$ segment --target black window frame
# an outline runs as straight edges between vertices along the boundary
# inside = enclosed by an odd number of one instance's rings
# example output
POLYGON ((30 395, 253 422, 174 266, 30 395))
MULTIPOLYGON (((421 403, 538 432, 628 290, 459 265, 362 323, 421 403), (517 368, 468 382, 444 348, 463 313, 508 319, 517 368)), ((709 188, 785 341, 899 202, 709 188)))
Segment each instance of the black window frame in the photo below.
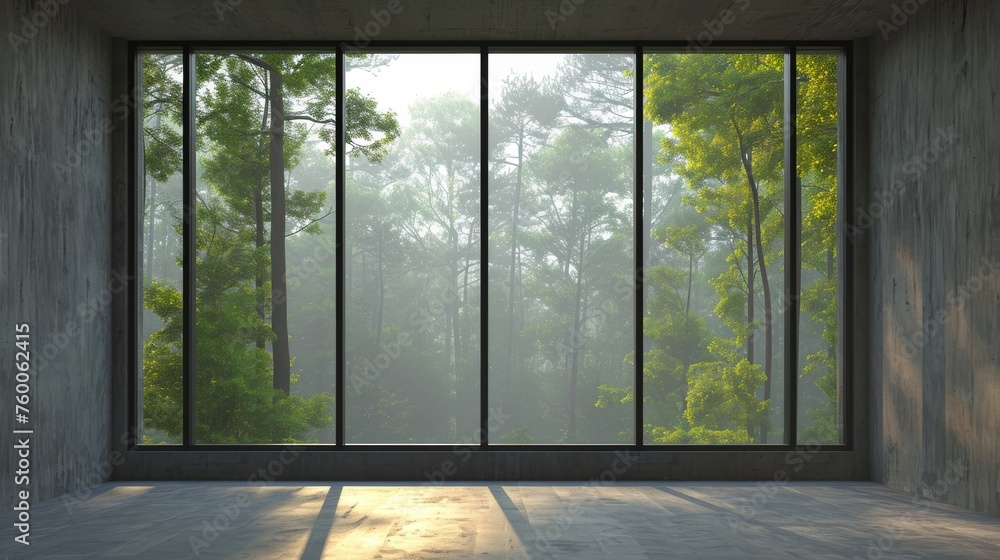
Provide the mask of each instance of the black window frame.
MULTIPOLYGON (((634 453, 639 451, 724 452, 806 451, 810 453, 855 451, 854 346, 848 327, 854 324, 855 237, 844 234, 852 230, 854 201, 854 53, 851 41, 717 41, 697 51, 706 53, 763 50, 784 53, 785 133, 784 175, 786 247, 795 247, 794 266, 785 266, 785 297, 784 424, 785 444, 656 444, 643 442, 643 359, 640 351, 635 354, 635 441, 631 444, 490 444, 488 440, 489 399, 488 366, 488 292, 484 291, 481 302, 480 428, 484 437, 481 444, 348 444, 344 438, 345 352, 345 319, 343 266, 339 266, 336 283, 337 311, 337 355, 335 409, 335 444, 293 444, 298 450, 340 453, 363 451, 419 452, 450 451, 460 448, 483 452, 593 451, 634 453), (838 362, 843 388, 839 411, 843 419, 840 444, 808 445, 798 444, 798 346, 801 203, 798 189, 790 188, 797 180, 796 120, 796 53, 801 52, 835 52, 839 53, 838 201, 839 231, 838 278, 838 362)), ((128 169, 127 342, 127 451, 272 451, 287 448, 289 444, 195 444, 194 329, 195 268, 194 263, 195 114, 194 56, 197 51, 291 49, 335 51, 337 59, 337 85, 336 208, 344 208, 346 158, 343 137, 345 55, 350 52, 390 50, 480 52, 481 213, 488 216, 488 60, 491 49, 568 52, 631 51, 636 61, 634 208, 635 230, 633 262, 635 267, 634 310, 635 342, 641 345, 645 303, 642 298, 642 159, 643 55, 646 49, 657 52, 692 52, 692 43, 681 41, 371 41, 362 49, 344 41, 128 41, 127 91, 137 97, 137 73, 141 52, 181 52, 183 67, 183 235, 183 443, 149 445, 138 442, 139 338, 138 326, 140 278, 139 244, 141 210, 138 206, 137 138, 141 125, 137 102, 129 103, 128 130, 128 169)), ((344 262, 343 245, 345 218, 338 211, 336 223, 338 266, 344 262)), ((488 262, 488 243, 481 243, 481 262, 488 262)), ((488 273, 484 266, 482 284, 488 290, 488 273)), ((482 237, 488 236, 488 222, 484 219, 482 237)))

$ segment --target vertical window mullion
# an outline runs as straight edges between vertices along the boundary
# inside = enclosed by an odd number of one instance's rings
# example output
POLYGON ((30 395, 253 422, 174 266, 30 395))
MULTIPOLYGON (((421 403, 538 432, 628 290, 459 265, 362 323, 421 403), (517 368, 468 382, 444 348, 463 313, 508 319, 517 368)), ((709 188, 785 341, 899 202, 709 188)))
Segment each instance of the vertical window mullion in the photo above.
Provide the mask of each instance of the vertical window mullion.
POLYGON ((134 44, 129 44, 127 88, 135 97, 135 103, 130 106, 130 117, 128 123, 128 169, 130 184, 128 191, 129 216, 128 227, 129 252, 127 265, 128 289, 129 330, 128 371, 132 372, 128 377, 128 439, 127 448, 130 449, 141 442, 139 419, 139 402, 140 378, 142 370, 140 362, 141 355, 138 349, 138 341, 140 337, 138 319, 142 311, 142 306, 137 304, 143 282, 140 270, 139 248, 142 244, 139 224, 141 211, 139 207, 139 189, 144 185, 138 174, 137 156, 138 152, 139 136, 142 132, 143 96, 135 92, 145 91, 140 83, 140 55, 134 44))
POLYGON ((797 91, 796 46, 786 47, 784 81, 785 89, 784 110, 785 116, 784 139, 785 236, 786 240, 785 284, 786 290, 783 308, 785 323, 784 368, 785 380, 785 443, 793 446, 797 445, 798 407, 797 403, 798 357, 798 335, 801 264, 800 220, 801 208, 801 195, 797 169, 796 123, 797 109, 797 91))
POLYGON ((489 161, 489 99, 488 48, 484 46, 480 48, 480 200, 480 221, 481 225, 480 240, 480 284, 481 288, 480 305, 480 446, 486 448, 489 444, 488 420, 489 416, 489 379, 488 308, 488 247, 489 189, 488 185, 489 161))
POLYGON ((643 373, 644 349, 643 345, 644 305, 644 238, 645 232, 643 216, 644 178, 643 168, 645 157, 643 103, 643 46, 637 46, 635 50, 635 88, 634 95, 635 103, 634 132, 635 150, 634 159, 635 163, 634 214, 634 259, 635 271, 633 275, 634 287, 634 321, 635 335, 633 356, 635 365, 634 382, 635 445, 642 447, 644 439, 644 417, 643 406, 644 396, 643 373))
POLYGON ((344 405, 346 366, 345 360, 346 352, 345 324, 346 310, 345 283, 345 188, 346 153, 345 108, 345 75, 346 59, 343 45, 338 45, 336 49, 336 82, 335 117, 336 125, 335 168, 335 186, 336 270, 336 333, 335 406, 335 445, 341 447, 345 445, 345 410, 344 405))
POLYGON ((196 254, 195 236, 196 232, 196 156, 195 120, 196 110, 195 55, 190 45, 183 48, 182 134, 183 188, 183 232, 182 249, 183 271, 182 295, 183 341, 182 357, 183 411, 183 445, 188 446, 195 444, 195 374, 196 370, 195 333, 196 278, 195 274, 196 254))
POLYGON ((853 334, 847 327, 853 325, 854 237, 844 233, 852 230, 854 201, 853 177, 853 55, 849 46, 839 54, 838 75, 838 143, 840 147, 838 161, 838 237, 837 246, 839 250, 837 289, 839 304, 838 314, 840 321, 837 334, 838 348, 837 364, 841 371, 842 401, 838 403, 841 434, 840 442, 853 449, 854 434, 853 417, 853 334))

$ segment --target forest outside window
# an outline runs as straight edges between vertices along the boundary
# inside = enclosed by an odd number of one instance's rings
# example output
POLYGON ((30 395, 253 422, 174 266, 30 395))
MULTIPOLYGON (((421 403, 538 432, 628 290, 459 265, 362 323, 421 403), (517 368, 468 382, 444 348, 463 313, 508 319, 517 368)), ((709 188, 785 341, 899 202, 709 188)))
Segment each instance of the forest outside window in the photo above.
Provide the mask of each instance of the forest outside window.
MULTIPOLYGON (((479 53, 384 53, 347 57, 346 82, 347 95, 365 99, 392 123, 392 129, 373 135, 369 145, 355 144, 348 150, 346 163, 345 326, 345 436, 348 443, 377 443, 452 444, 471 443, 479 426, 481 281, 480 268, 480 96, 479 53)), ((352 103, 346 107, 348 123, 363 121, 364 105, 352 103)))
POLYGON ((144 445, 324 444, 329 446, 476 445, 492 447, 844 445, 847 441, 849 357, 842 343, 850 246, 845 238, 845 51, 805 46, 689 52, 664 48, 372 48, 366 51, 202 48, 186 45, 135 48, 133 80, 141 96, 134 113, 135 214, 132 252, 135 277, 133 422, 144 445))
POLYGON ((498 443, 547 444, 628 444, 634 441, 634 406, 617 395, 633 391, 634 291, 631 287, 634 267, 635 54, 522 52, 490 54, 490 85, 489 139, 491 153, 489 173, 489 377, 491 406, 512 416, 497 432, 498 443))

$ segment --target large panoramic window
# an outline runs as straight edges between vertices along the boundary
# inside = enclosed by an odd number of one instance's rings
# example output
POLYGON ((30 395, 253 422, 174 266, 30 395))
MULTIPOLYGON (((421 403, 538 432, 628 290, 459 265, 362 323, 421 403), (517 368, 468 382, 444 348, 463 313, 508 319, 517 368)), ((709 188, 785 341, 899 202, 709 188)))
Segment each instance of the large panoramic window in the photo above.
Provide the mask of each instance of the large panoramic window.
POLYGON ((845 236, 844 52, 802 47, 686 50, 617 48, 581 49, 404 48, 223 50, 169 45, 135 51, 133 277, 136 378, 132 421, 143 444, 189 445, 297 444, 529 448, 541 446, 676 446, 841 445, 847 442, 849 358, 842 345, 850 246, 845 236))

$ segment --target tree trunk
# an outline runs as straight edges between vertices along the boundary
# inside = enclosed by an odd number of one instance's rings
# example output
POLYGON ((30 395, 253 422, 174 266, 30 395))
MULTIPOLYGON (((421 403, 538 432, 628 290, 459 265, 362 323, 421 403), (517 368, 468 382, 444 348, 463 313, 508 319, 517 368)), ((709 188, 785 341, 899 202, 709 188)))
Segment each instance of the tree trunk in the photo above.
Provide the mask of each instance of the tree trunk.
MULTIPOLYGON (((577 400, 576 396, 579 370, 579 361, 581 342, 583 335, 580 322, 582 303, 582 283, 584 264, 585 238, 582 231, 576 232, 578 210, 577 205, 578 191, 574 190, 572 200, 572 216, 570 222, 574 231, 579 237, 578 249, 579 257, 575 283, 575 298, 574 315, 569 343, 570 353, 570 380, 569 393, 570 413, 568 438, 570 442, 574 442, 576 438, 576 422, 577 400)), ((572 245, 571 242, 568 246, 568 253, 565 264, 565 270, 568 275, 570 263, 572 259, 572 245)))
MULTIPOLYGON (((836 401, 834 404, 837 410, 837 429, 844 425, 843 407, 837 406, 842 401, 843 391, 843 379, 838 375, 836 401)), ((827 279, 831 281, 835 281, 834 254, 832 249, 827 249, 827 279)), ((829 344, 827 350, 828 361, 834 364, 834 371, 836 371, 836 342, 833 344, 829 344)), ((836 300, 833 305, 837 306, 836 300)))
MULTIPOLYGON (((740 129, 733 119, 733 125, 739 141, 741 159, 748 181, 750 191, 753 213, 753 227, 756 240, 756 249, 761 279, 764 302, 765 324, 765 361, 764 366, 765 376, 763 400, 768 402, 771 397, 773 354, 773 317, 771 293, 763 249, 759 190, 753 171, 752 155, 745 143, 740 129)), ((768 419, 764 418, 761 423, 759 443, 766 443, 768 435, 768 419)))
POLYGON ((290 394, 290 357, 288 339, 287 287, 285 273, 287 263, 285 241, 286 219, 286 209, 284 175, 284 131, 285 117, 283 95, 283 77, 280 70, 261 59, 238 53, 237 57, 266 71, 268 84, 268 95, 265 101, 270 107, 269 148, 269 178, 271 189, 270 251, 271 255, 271 295, 272 329, 275 335, 275 340, 272 345, 273 363, 273 387, 286 395, 290 394))
POLYGON ((156 201, 157 180, 150 177, 147 179, 150 185, 148 204, 148 222, 146 234, 147 238, 146 257, 146 266, 144 272, 151 279, 153 275, 153 264, 154 260, 153 256, 154 244, 156 201))
POLYGON ((514 316, 515 286, 518 246, 517 238, 519 215, 519 209, 522 186, 522 175, 524 144, 523 128, 518 139, 518 148, 514 202, 511 223, 511 238, 510 267, 508 293, 507 337, 508 341, 506 358, 508 387, 513 387, 514 353, 515 341, 514 316))
POLYGON ((690 314, 690 310, 691 296, 693 275, 694 259, 694 255, 693 253, 689 255, 689 279, 687 289, 687 299, 685 309, 685 319, 687 320, 690 314))
MULTIPOLYGON (((144 273, 152 278, 153 274, 153 267, 154 259, 153 255, 155 235, 155 215, 157 207, 156 195, 158 182, 153 178, 147 176, 144 171, 144 177, 148 177, 150 188, 148 202, 149 213, 147 230, 146 267, 144 273)), ((155 117, 154 128, 159 129, 162 124, 159 106, 155 117)), ((143 144, 141 150, 145 149, 143 144)))
MULTIPOLYGON (((689 256, 689 277, 687 289, 687 299, 685 307, 685 318, 684 329, 685 335, 690 334, 690 309, 694 262, 694 255, 692 252, 689 256)), ((686 357, 682 364, 682 378, 683 398, 681 402, 681 416, 686 412, 686 400, 688 392, 688 376, 691 363, 686 357)), ((686 352, 684 356, 690 356, 686 352)))
POLYGON ((582 303, 582 277, 584 262, 584 240, 581 236, 580 247, 579 266, 577 270, 576 287, 576 298, 573 325, 574 329, 571 335, 571 354, 572 358, 571 365, 569 397, 570 403, 570 413, 569 442, 576 442, 577 391, 580 357, 584 334, 580 323, 582 303))
MULTIPOLYGON (((264 247, 264 227, 263 198, 262 187, 259 185, 254 197, 255 211, 255 244, 257 248, 264 247)), ((264 282, 263 276, 258 274, 255 278, 255 285, 257 289, 256 304, 256 308, 258 317, 261 321, 265 320, 265 314, 266 300, 264 296, 261 292, 264 282)), ((256 347, 260 349, 265 349, 265 340, 262 338, 256 338, 255 343, 256 347)))
MULTIPOLYGON (((747 241, 747 272, 746 276, 747 280, 747 323, 749 327, 755 320, 755 308, 754 295, 756 275, 754 256, 754 229, 752 226, 752 220, 748 218, 747 241)), ((755 343, 754 328, 750 328, 747 337, 747 359, 750 364, 754 364, 755 360, 754 343, 755 343)))
MULTIPOLYGON (((456 428, 461 432, 463 426, 470 425, 473 420, 466 413, 469 409, 469 403, 473 401, 474 387, 475 380, 479 379, 479 364, 471 360, 473 342, 475 338, 475 331, 471 330, 464 339, 461 366, 468 368, 473 375, 465 375, 456 379, 456 399, 455 408, 456 428)), ((473 245, 473 234, 474 226, 470 224, 465 249, 464 268, 462 292, 460 302, 460 306, 463 311, 457 316, 460 320, 460 329, 466 324, 470 323, 470 310, 468 300, 468 295, 470 268, 470 262, 468 255, 473 245)), ((458 363, 456 363, 456 376, 460 372, 458 363)))
POLYGON ((382 340, 383 322, 385 293, 384 264, 384 229, 380 229, 378 240, 377 279, 377 298, 375 318, 376 346, 380 348, 382 340))
MULTIPOLYGON (((771 397, 773 354, 773 316, 770 286, 764 256, 761 229, 761 222, 759 192, 758 186, 755 180, 749 155, 743 152, 743 160, 750 187, 753 207, 757 257, 760 272, 764 302, 765 324, 765 357, 764 368, 765 372, 764 393, 763 399, 768 402, 771 397)), ((761 425, 759 443, 766 443, 768 435, 768 423, 765 418, 761 425)))
MULTIPOLYGON (((764 260, 760 220, 759 197, 755 184, 753 197, 755 214, 757 251, 759 264, 764 302, 765 324, 765 357, 764 368, 765 372, 764 393, 763 399, 768 402, 771 397, 773 358, 773 317, 771 291, 767 271, 767 267, 764 260)), ((766 418, 761 427, 760 443, 767 443, 768 433, 768 423, 766 418)))
POLYGON ((459 317, 459 310, 461 302, 458 297, 456 288, 458 272, 458 261, 457 257, 458 251, 457 232, 453 232, 454 239, 453 248, 453 252, 456 256, 451 259, 450 267, 451 279, 447 288, 449 291, 448 298, 452 300, 449 306, 451 317, 451 324, 453 339, 453 371, 456 381, 460 374, 459 369, 460 356, 462 352, 462 348, 461 331, 459 317))
MULTIPOLYGON (((255 247, 259 249, 265 246, 264 207, 264 184, 258 182, 254 194, 255 234, 255 247)), ((261 293, 265 280, 262 274, 256 274, 255 279, 255 286, 257 290, 256 307, 258 317, 262 322, 266 320, 266 311, 267 299, 265 295, 261 293)), ((267 127, 270 114, 270 98, 265 98, 261 119, 261 130, 267 127)), ((266 349, 266 340, 259 336, 255 341, 255 346, 259 349, 266 349)))
POLYGON ((286 259, 285 241, 286 213, 284 175, 284 109, 282 85, 282 75, 275 68, 269 68, 270 85, 269 98, 271 105, 271 112, 269 158, 271 193, 271 219, 270 246, 271 252, 272 326, 276 338, 273 343, 273 387, 281 391, 286 395, 290 394, 290 358, 288 336, 287 288, 285 279, 286 259))
MULTIPOLYGON (((642 276, 634 279, 641 282, 646 272, 651 266, 652 242, 654 241, 652 236, 653 196, 653 123, 649 120, 644 120, 643 129, 644 140, 643 145, 643 210, 642 214, 643 228, 642 233, 644 237, 643 252, 641 265, 642 269, 642 276)), ((652 347, 652 342, 643 331, 642 347, 635 351, 645 353, 652 347)), ((645 313, 649 287, 643 281, 641 290, 642 308, 645 313)))

